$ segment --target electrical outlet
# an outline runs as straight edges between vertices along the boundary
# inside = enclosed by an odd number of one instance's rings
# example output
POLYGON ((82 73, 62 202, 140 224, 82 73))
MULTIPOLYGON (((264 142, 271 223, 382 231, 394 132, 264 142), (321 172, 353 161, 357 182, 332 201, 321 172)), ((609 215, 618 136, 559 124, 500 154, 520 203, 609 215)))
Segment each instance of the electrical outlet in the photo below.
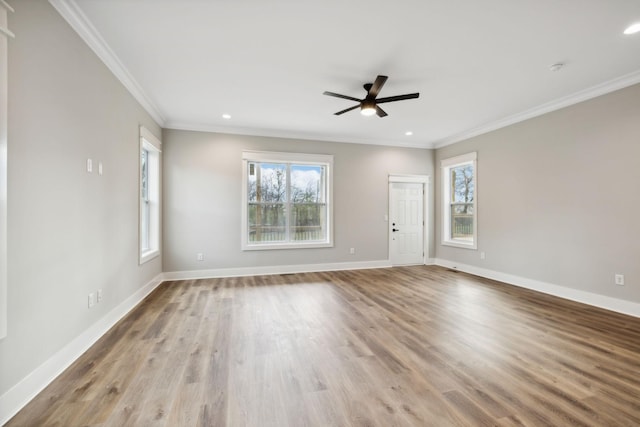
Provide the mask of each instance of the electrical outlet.
POLYGON ((103 297, 103 293, 102 289, 98 289, 96 295, 96 302, 99 303, 102 301, 103 297))
POLYGON ((615 284, 620 286, 624 286, 624 275, 620 274, 615 274, 614 279, 615 277, 615 284))
POLYGON ((95 304, 96 302, 95 298, 95 294, 93 293, 89 293, 88 298, 88 308, 92 308, 95 304))
POLYGON ((204 261, 204 254, 202 253, 197 253, 197 261, 204 261))
POLYGON ((350 248, 350 254, 355 254, 355 248, 350 248))
POLYGON ((486 256, 484 251, 480 252, 480 259, 484 260, 486 256))

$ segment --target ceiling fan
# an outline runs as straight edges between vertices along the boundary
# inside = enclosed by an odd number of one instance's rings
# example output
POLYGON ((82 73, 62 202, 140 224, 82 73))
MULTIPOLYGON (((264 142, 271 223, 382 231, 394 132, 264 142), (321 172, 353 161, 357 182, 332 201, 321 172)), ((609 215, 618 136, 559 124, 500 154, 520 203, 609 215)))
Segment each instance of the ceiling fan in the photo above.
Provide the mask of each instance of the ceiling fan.
POLYGON ((374 83, 367 83, 363 85, 364 89, 368 92, 364 99, 359 99, 349 96, 327 91, 322 93, 325 95, 356 101, 359 104, 335 113, 335 115, 340 115, 360 107, 362 115, 369 116, 376 114, 380 117, 384 117, 388 115, 385 111, 380 108, 378 104, 416 98, 419 98, 419 93, 414 93, 381 98, 377 98, 378 94, 388 78, 388 76, 378 75, 374 83))

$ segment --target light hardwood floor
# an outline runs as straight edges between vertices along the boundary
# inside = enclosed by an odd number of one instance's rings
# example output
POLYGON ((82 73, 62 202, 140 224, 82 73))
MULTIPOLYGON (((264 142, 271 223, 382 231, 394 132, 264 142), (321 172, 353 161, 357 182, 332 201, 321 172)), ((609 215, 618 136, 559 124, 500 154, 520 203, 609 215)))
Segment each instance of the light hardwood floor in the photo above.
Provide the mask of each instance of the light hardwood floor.
POLYGON ((11 426, 414 426, 640 426, 640 320, 437 267, 417 266, 387 269, 165 282, 6 425, 11 426))

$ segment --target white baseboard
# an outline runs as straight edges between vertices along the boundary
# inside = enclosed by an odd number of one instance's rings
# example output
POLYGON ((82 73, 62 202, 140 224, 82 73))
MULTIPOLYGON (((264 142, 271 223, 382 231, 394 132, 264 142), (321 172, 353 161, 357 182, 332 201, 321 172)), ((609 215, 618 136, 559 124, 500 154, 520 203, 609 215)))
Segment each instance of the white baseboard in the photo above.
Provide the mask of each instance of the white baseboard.
POLYGON ((636 317, 640 317, 640 303, 633 302, 575 289, 518 276, 469 265, 462 264, 447 260, 435 258, 434 264, 444 267, 457 270, 493 280, 559 297, 616 312, 636 317))
POLYGON ((392 267, 388 259, 378 261, 348 262, 315 264, 268 266, 245 267, 187 271, 165 272, 162 277, 165 281, 180 280, 185 280, 209 278, 238 277, 244 276, 267 275, 332 271, 383 268, 392 267))
POLYGON ((124 301, 55 354, 0 397, 0 426, 10 419, 77 359, 112 327, 159 285, 163 282, 161 273, 124 301))

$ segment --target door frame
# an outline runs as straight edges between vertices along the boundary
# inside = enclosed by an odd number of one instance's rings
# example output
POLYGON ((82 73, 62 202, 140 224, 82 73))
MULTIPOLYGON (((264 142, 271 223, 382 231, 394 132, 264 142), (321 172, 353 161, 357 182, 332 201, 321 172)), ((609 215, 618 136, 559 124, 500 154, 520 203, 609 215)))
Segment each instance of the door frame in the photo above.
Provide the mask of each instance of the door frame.
POLYGON ((392 187, 392 183, 421 183, 423 190, 423 254, 423 264, 427 264, 427 260, 430 259, 429 248, 429 213, 428 209, 429 205, 429 197, 430 175, 389 174, 388 179, 388 202, 386 219, 387 225, 388 247, 388 258, 391 263, 391 239, 392 241, 390 222, 390 214, 392 187))

